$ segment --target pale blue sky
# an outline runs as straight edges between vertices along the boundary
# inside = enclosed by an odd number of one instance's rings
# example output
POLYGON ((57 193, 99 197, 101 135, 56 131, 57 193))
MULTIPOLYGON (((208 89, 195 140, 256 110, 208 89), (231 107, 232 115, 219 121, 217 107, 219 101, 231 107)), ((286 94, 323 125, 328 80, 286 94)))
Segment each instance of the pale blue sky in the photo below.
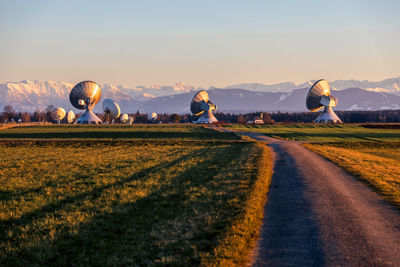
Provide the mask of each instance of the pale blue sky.
POLYGON ((323 78, 330 80, 341 79, 362 79, 377 80, 400 76, 400 1, 370 1, 366 0, 296 1, 292 0, 268 1, 204 1, 150 1, 66 1, 0 0, 0 82, 24 80, 50 80, 76 82, 89 78, 100 83, 124 84, 130 86, 160 84, 172 84, 180 81, 197 86, 224 86, 230 84, 248 82, 273 83, 283 81, 301 82, 323 78))

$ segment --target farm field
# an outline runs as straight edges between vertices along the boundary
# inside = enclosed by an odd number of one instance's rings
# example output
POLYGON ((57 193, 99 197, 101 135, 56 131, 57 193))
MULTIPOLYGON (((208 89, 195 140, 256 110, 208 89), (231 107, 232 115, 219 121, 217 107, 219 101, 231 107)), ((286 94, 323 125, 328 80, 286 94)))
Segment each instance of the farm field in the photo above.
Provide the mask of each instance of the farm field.
POLYGON ((264 134, 271 137, 287 140, 302 141, 328 142, 371 141, 389 141, 400 142, 400 129, 382 128, 368 128, 358 124, 324 124, 301 123, 297 124, 281 124, 252 126, 250 125, 229 125, 223 126, 229 129, 246 132, 255 132, 264 134))
POLYGON ((239 140, 235 135, 217 132, 198 126, 143 126, 130 127, 89 127, 95 133, 87 134, 84 127, 50 127, 12 128, 1 132, 4 140, 0 142, 0 201, 0 266, 62 265, 142 265, 161 264, 183 265, 244 264, 248 261, 258 235, 272 170, 270 154, 267 147, 257 143, 239 140), (64 139, 47 141, 43 135, 53 139, 64 139), (37 139, 24 141, 20 138, 37 139), (114 135, 116 131, 124 137, 114 135))
POLYGON ((319 154, 347 170, 351 174, 359 178, 363 181, 368 184, 383 196, 385 200, 400 208, 400 142, 342 142, 340 143, 337 142, 333 143, 312 143, 304 144, 305 147, 319 154))
POLYGON ((40 126, 16 127, 5 129, 0 129, 0 139, 83 139, 88 140, 92 139, 117 140, 125 140, 129 139, 140 140, 160 140, 164 139, 173 140, 231 140, 238 139, 235 135, 231 134, 220 133, 198 125, 188 124, 159 125, 139 124, 133 125, 60 125, 40 126))
POLYGON ((385 200, 400 208, 400 167, 400 124, 374 124, 370 125, 348 124, 277 124, 273 125, 252 126, 240 125, 228 125, 225 127, 244 132, 258 132, 274 138, 293 141, 304 141, 303 146, 317 153, 333 162, 372 187, 373 189, 381 194, 385 200))

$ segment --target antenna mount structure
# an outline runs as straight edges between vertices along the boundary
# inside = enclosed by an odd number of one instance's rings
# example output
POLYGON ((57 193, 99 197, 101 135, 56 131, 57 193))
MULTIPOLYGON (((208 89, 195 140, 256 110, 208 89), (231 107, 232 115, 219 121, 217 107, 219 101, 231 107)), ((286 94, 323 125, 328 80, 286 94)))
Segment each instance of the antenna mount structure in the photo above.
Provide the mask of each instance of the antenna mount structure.
POLYGON ((54 108, 52 112, 52 119, 56 121, 57 121, 58 124, 60 124, 61 120, 65 117, 66 113, 66 112, 63 108, 59 107, 55 108, 54 108))
POLYGON ((75 121, 75 114, 71 109, 68 113, 67 118, 67 122, 71 124, 72 123, 75 121))
POLYGON ((191 102, 190 107, 191 112, 195 115, 200 115, 199 119, 194 123, 215 123, 219 121, 215 118, 215 117, 212 112, 217 110, 217 106, 210 101, 208 93, 204 90, 200 90, 202 91, 197 92, 193 98, 191 102))
POLYGON ((101 90, 100 86, 96 83, 92 81, 82 81, 73 87, 70 93, 69 98, 72 105, 76 108, 82 110, 86 110, 82 116, 78 118, 76 122, 79 124, 100 124, 101 120, 94 114, 92 110, 99 101, 101 97, 101 90))
POLYGON ((155 112, 151 113, 149 113, 148 116, 148 121, 152 123, 153 123, 157 120, 158 116, 159 115, 155 112))
POLYGON ((111 121, 116 119, 121 115, 121 111, 119 105, 114 100, 110 99, 105 99, 102 104, 102 106, 104 114, 104 122, 107 124, 109 124, 111 119, 111 121))
POLYGON ((343 123, 340 119, 335 113, 332 108, 337 106, 338 101, 336 97, 331 96, 331 92, 329 83, 326 80, 322 79, 315 82, 311 87, 307 95, 306 101, 306 105, 307 109, 313 112, 318 111, 324 107, 323 112, 313 121, 316 123, 343 123))

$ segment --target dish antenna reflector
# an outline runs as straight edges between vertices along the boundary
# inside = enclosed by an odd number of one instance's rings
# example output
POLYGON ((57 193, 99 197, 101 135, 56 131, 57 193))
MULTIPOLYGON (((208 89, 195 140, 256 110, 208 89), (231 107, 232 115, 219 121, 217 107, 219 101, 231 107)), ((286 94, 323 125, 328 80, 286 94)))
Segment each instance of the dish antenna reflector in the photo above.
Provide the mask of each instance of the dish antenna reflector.
POLYGON ((191 102, 190 107, 191 112, 195 115, 201 115, 200 118, 194 123, 214 123, 219 122, 211 112, 217 110, 217 106, 210 101, 208 93, 204 90, 200 90, 202 91, 197 92, 193 98, 191 102))
POLYGON ((55 108, 54 108, 52 112, 52 119, 56 121, 57 121, 58 125, 59 124, 61 120, 65 117, 66 113, 66 112, 63 108, 59 107, 55 108))
POLYGON ((75 114, 71 109, 68 113, 67 118, 67 122, 71 124, 72 123, 75 121, 75 114))
POLYGON ((340 119, 335 113, 331 107, 336 107, 338 102, 337 98, 331 96, 331 92, 329 83, 326 80, 322 79, 314 83, 311 87, 307 95, 306 102, 306 108, 313 112, 320 110, 323 107, 325 107, 323 111, 314 121, 316 123, 343 123, 340 119))
POLYGON ((122 116, 121 114, 120 121, 123 123, 127 123, 129 119, 128 114, 123 114, 122 116))
POLYGON ((148 121, 153 122, 158 118, 158 114, 154 112, 149 114, 148 115, 148 121))
POLYGON ((105 122, 108 123, 112 120, 118 118, 120 115, 121 111, 119 106, 114 100, 110 99, 105 99, 102 104, 103 111, 105 116, 105 122))
POLYGON ((101 97, 101 90, 100 86, 96 83, 92 81, 82 81, 73 87, 70 93, 69 98, 72 105, 77 109, 86 110, 82 116, 77 119, 77 124, 97 124, 102 122, 92 111, 94 107, 99 101, 101 97))

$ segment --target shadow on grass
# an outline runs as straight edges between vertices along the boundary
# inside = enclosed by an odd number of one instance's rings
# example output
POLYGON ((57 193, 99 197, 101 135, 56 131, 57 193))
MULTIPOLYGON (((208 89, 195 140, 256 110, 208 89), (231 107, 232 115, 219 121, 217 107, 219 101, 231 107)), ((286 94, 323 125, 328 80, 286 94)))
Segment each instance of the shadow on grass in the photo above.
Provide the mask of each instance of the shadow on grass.
POLYGON ((0 139, 67 139, 71 138, 76 139, 84 138, 89 139, 93 138, 124 139, 230 139, 234 140, 238 139, 234 134, 229 133, 196 131, 192 132, 161 132, 151 132, 149 131, 145 132, 135 131, 137 132, 121 131, 87 131, 83 132, 36 132, 32 133, 26 132, 14 132, 0 133, 0 139))
POLYGON ((29 194, 36 193, 43 193, 43 190, 46 188, 51 187, 55 187, 61 184, 60 183, 60 182, 53 181, 49 181, 38 187, 26 190, 19 191, 17 192, 4 190, 0 190, 0 200, 3 201, 8 201, 12 199, 15 199, 26 196, 29 194))
MULTIPOLYGON (((197 151, 189 156, 183 156, 176 159, 170 162, 166 162, 144 169, 137 173, 125 179, 120 180, 116 182, 96 187, 89 191, 71 196, 65 198, 59 201, 53 202, 46 205, 37 210, 23 214, 22 216, 16 219, 2 220, 2 223, 0 227, 0 236, 4 236, 6 231, 12 227, 24 224, 28 224, 34 220, 56 211, 64 207, 69 204, 77 203, 81 203, 88 198, 92 200, 100 197, 101 193, 110 188, 123 185, 132 181, 141 179, 150 173, 154 173, 163 169, 167 169, 186 160, 200 156, 205 153, 208 149, 204 148, 197 151)), ((41 188, 30 190, 25 191, 20 194, 35 192, 41 188)), ((59 184, 50 182, 47 184, 56 186, 59 184)))
MULTIPOLYGON (((36 147, 41 146, 48 147, 50 150, 52 146, 72 148, 70 147, 80 148, 91 147, 118 146, 122 145, 130 148, 134 145, 144 146, 157 144, 158 145, 168 145, 170 146, 186 144, 195 145, 219 146, 225 144, 234 144, 231 142, 246 143, 239 140, 208 140, 178 141, 171 141, 167 143, 163 140, 151 141, 122 141, 112 140, 114 141, 104 140, 105 141, 99 140, 82 141, 62 140, 64 141, 56 140, 47 141, 45 140, 16 140, 4 141, 0 141, 0 146, 10 147, 21 146, 27 147, 28 146, 36 147)), ((20 198, 35 193, 43 193, 43 190, 50 187, 56 187, 65 184, 65 180, 59 180, 57 181, 49 181, 40 186, 24 190, 19 190, 16 192, 12 190, 0 190, 0 201, 7 201, 20 198)), ((78 177, 72 180, 80 179, 82 178, 78 177)))
MULTIPOLYGON (((198 256, 200 252, 210 253, 215 245, 219 234, 227 228, 227 223, 236 213, 229 201, 238 197, 228 183, 223 179, 217 180, 213 177, 223 169, 227 169, 243 148, 241 144, 222 148, 202 162, 195 166, 186 169, 169 183, 163 185, 156 191, 134 202, 122 204, 118 203, 112 203, 112 212, 108 214, 95 216, 89 223, 80 225, 79 232, 75 234, 61 233, 51 244, 43 242, 38 247, 24 248, 17 252, 7 254, 4 263, 15 265, 37 264, 44 265, 147 265, 163 259, 174 264, 198 264, 200 260, 198 256), (193 197, 191 190, 197 187, 206 187, 207 196, 193 197), (202 215, 202 213, 214 214, 219 216, 202 215)), ((142 171, 128 178, 113 184, 99 187, 89 192, 78 195, 47 206, 40 210, 24 215, 21 219, 7 221, 3 226, 2 236, 5 236, 7 228, 13 227, 17 224, 25 224, 45 215, 54 212, 69 203, 75 203, 88 198, 96 198, 100 196, 101 192, 111 187, 121 186, 135 179, 146 176, 147 173, 159 171, 191 158, 203 157, 207 152, 207 148, 196 152, 187 157, 182 157, 166 164, 160 164, 142 171)))

